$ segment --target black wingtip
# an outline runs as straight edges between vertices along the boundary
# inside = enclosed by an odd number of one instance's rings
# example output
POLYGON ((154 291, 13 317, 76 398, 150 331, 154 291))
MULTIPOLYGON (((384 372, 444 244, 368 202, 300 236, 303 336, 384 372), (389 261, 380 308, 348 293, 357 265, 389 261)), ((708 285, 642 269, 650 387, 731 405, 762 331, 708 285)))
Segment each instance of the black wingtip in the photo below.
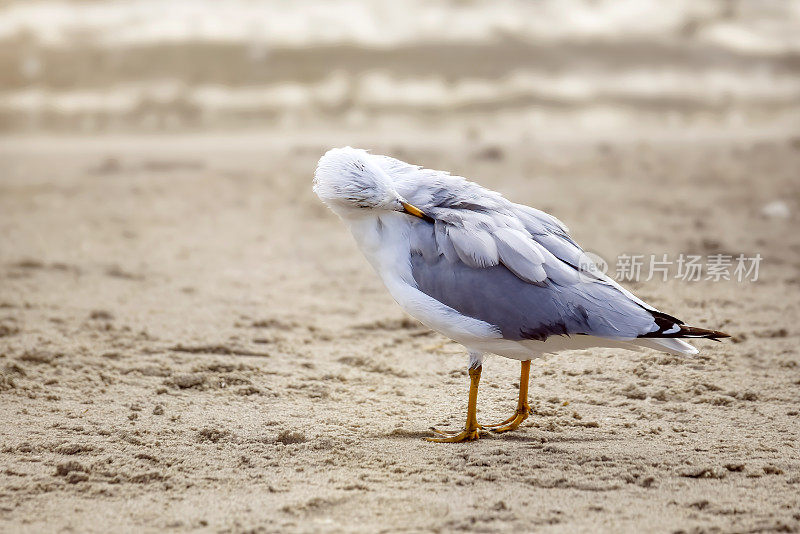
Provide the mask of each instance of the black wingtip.
POLYGON ((637 337, 646 338, 650 337, 655 338, 699 338, 710 339, 716 341, 726 338, 732 337, 724 332, 685 325, 675 325, 677 324, 667 325, 659 324, 659 320, 655 322, 660 326, 657 331, 647 333, 637 337), (679 330, 669 332, 678 326, 679 330))
POLYGON ((686 325, 680 320, 672 316, 659 311, 647 309, 647 311, 652 315, 658 329, 637 337, 644 338, 703 338, 718 341, 725 338, 729 338, 732 336, 721 331, 707 329, 686 325))
POLYGON ((681 325, 681 330, 677 333, 684 337, 688 337, 712 339, 716 341, 722 339, 731 337, 731 335, 721 331, 712 330, 689 326, 681 325))

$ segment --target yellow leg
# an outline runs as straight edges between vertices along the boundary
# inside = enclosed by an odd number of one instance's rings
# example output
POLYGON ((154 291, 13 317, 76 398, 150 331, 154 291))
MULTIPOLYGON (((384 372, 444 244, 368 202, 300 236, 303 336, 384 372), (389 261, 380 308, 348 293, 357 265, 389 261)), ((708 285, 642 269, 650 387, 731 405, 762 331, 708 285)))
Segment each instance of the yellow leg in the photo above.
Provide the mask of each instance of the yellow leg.
POLYGON ((440 443, 451 443, 476 440, 480 438, 480 432, 482 428, 477 422, 476 411, 478 389, 482 367, 478 367, 475 369, 469 369, 470 383, 467 417, 465 428, 462 432, 449 434, 449 432, 432 429, 434 432, 444 437, 432 437, 426 438, 428 441, 440 443))
POLYGON ((530 361, 523 361, 521 364, 521 371, 519 393, 518 405, 514 415, 502 422, 491 425, 486 425, 485 428, 495 433, 499 433, 514 430, 520 426, 532 412, 528 402, 528 387, 529 379, 530 361))

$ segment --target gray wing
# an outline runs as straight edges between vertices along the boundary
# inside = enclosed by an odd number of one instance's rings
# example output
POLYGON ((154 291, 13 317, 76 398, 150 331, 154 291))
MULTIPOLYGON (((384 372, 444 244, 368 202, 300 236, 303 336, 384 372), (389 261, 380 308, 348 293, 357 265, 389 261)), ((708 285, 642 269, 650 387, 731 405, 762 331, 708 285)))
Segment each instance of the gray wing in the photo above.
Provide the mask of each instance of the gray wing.
POLYGON ((452 262, 442 255, 431 260, 416 252, 411 255, 412 274, 420 290, 435 299, 463 314, 497 326, 505 339, 519 340, 530 339, 543 341, 553 335, 585 334, 617 339, 631 339, 653 330, 654 318, 645 310, 610 286, 596 283, 577 284, 564 286, 552 281, 542 284, 533 284, 523 281, 503 265, 481 268, 471 267, 460 261, 452 262))
POLYGON ((591 270, 584 252, 569 236, 567 229, 558 219, 538 210, 510 202, 498 194, 457 176, 421 168, 382 156, 378 162, 393 180, 399 193, 436 220, 434 225, 420 220, 412 225, 412 274, 420 290, 463 314, 496 325, 507 339, 532 339, 543 340, 552 335, 584 334, 619 339, 630 339, 671 328, 681 322, 647 305, 601 273, 591 270))

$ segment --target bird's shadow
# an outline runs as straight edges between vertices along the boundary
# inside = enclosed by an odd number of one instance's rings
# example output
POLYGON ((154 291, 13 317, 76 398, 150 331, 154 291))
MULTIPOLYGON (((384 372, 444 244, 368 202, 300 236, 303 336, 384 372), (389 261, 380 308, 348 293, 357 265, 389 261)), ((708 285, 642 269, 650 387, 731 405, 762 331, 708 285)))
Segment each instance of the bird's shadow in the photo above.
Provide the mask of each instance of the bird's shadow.
MULTIPOLYGON (((623 438, 610 436, 595 436, 578 437, 551 435, 544 436, 539 433, 533 434, 526 433, 524 429, 513 433, 508 433, 498 434, 487 432, 481 434, 481 440, 496 442, 503 441, 535 444, 543 448, 549 444, 558 443, 581 443, 611 441, 618 441, 623 438)), ((416 430, 396 429, 388 433, 382 435, 383 438, 410 440, 419 440, 431 437, 438 437, 435 433, 429 430, 416 430)))

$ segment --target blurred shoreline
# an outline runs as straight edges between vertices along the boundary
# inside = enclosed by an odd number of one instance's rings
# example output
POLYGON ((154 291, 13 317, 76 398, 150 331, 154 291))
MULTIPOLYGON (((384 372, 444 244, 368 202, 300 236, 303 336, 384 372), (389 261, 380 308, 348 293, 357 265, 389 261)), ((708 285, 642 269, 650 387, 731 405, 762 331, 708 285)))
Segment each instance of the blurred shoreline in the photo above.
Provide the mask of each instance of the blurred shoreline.
POLYGON ((688 128, 788 128, 800 122, 800 36, 800 9, 789 3, 712 1, 666 4, 654 2, 511 2, 490 6, 468 2, 415 3, 403 10, 389 3, 368 4, 343 0, 326 4, 234 1, 223 6, 206 2, 170 2, 168 10, 149 0, 127 2, 9 2, 0 9, 0 132, 141 132, 276 128, 349 127, 371 129, 376 122, 409 121, 416 127, 461 120, 480 125, 495 117, 516 119, 520 124, 548 130, 561 124, 571 129, 688 128))
POLYGON ((588 143, 630 145, 640 143, 655 143, 673 145, 701 143, 709 145, 784 141, 792 145, 800 143, 800 134, 792 127, 776 127, 729 130, 718 128, 685 130, 656 128, 633 131, 598 131, 550 130, 531 135, 494 128, 489 128, 476 132, 468 127, 449 124, 414 135, 406 129, 386 128, 366 132, 357 128, 315 128, 312 132, 302 128, 285 129, 251 128, 223 129, 207 131, 71 133, 59 132, 0 132, 0 154, 40 150, 45 145, 48 151, 68 151, 76 147, 86 150, 108 151, 130 149, 133 145, 154 150, 161 148, 172 151, 200 151, 206 148, 251 150, 259 147, 277 149, 320 148, 349 145, 367 147, 397 144, 418 149, 434 146, 443 148, 478 149, 500 145, 515 150, 530 145, 582 146, 588 143))

